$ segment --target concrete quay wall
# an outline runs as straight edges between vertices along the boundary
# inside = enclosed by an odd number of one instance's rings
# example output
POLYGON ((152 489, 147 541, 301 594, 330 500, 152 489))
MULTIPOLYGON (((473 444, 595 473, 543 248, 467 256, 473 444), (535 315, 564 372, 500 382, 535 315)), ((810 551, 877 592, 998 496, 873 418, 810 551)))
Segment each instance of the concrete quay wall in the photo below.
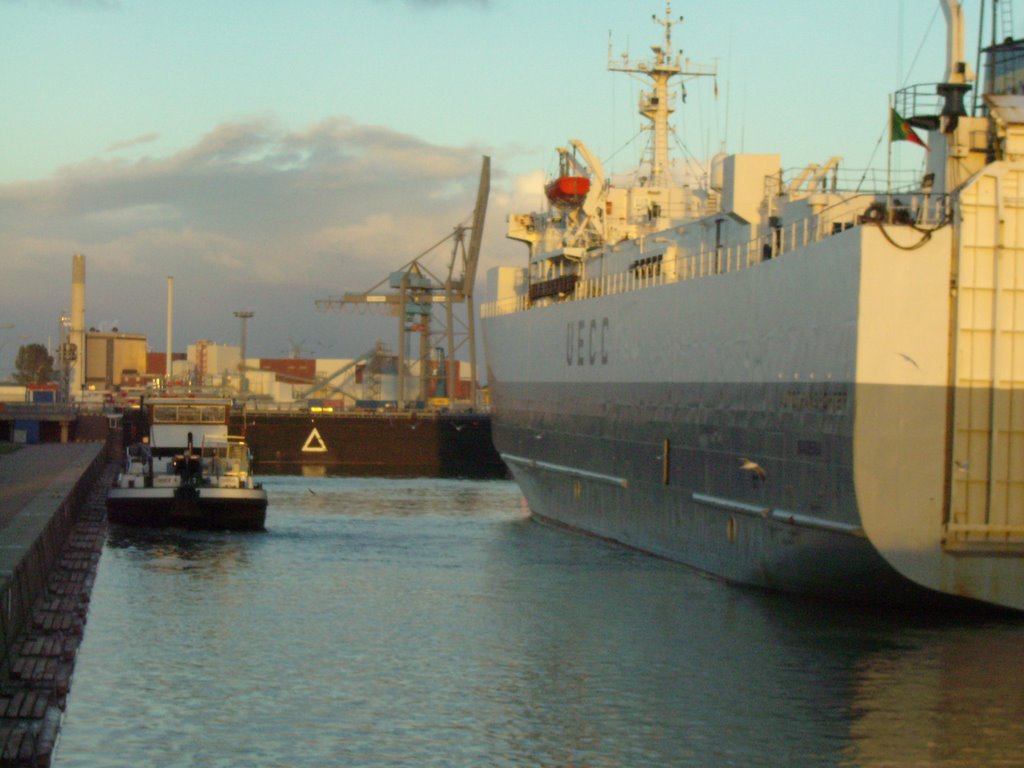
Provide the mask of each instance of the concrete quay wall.
POLYGON ((88 496, 108 463, 107 444, 102 442, 34 445, 0 457, 0 682, 9 676, 12 644, 30 627, 34 603, 45 593, 49 575, 57 563, 61 552, 88 496))
POLYGON ((0 457, 0 768, 23 766, 45 768, 51 764, 84 626, 93 581, 105 535, 105 491, 117 467, 109 458, 117 447, 117 436, 111 433, 107 442, 31 445, 0 457))

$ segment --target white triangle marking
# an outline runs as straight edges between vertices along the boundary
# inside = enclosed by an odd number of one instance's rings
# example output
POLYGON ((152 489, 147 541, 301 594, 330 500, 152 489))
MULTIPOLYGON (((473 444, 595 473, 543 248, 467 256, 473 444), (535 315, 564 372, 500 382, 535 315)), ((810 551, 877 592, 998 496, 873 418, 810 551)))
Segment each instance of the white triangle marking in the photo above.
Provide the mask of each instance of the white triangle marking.
POLYGON ((305 442, 302 448, 302 452, 327 452, 327 448, 318 430, 314 427, 305 442))

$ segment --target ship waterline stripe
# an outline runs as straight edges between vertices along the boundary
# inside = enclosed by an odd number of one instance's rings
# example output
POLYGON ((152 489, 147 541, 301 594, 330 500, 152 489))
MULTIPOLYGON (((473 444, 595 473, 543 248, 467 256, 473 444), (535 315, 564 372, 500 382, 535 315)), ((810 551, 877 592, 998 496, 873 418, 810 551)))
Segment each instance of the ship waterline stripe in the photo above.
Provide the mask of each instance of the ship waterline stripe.
POLYGON ((812 516, 779 509, 772 509, 730 499, 705 494, 693 493, 690 497, 698 503, 762 518, 770 518, 774 520, 804 527, 812 528, 845 534, 858 537, 864 537, 863 529, 858 526, 844 523, 820 519, 812 516))
POLYGON ((626 478, 598 473, 577 468, 528 458, 505 453, 500 453, 501 458, 507 463, 517 464, 533 468, 537 468, 576 477, 604 482, 624 488, 628 488, 628 482, 626 478))

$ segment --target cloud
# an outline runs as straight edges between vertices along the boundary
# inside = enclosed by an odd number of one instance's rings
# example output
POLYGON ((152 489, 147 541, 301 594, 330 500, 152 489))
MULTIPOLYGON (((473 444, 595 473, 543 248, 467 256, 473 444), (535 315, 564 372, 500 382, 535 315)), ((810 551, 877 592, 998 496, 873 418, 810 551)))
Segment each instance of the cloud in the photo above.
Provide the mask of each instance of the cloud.
POLYGON ((114 152, 155 141, 159 138, 159 134, 155 132, 151 132, 133 138, 113 143, 107 149, 108 152, 114 152))
MULTIPOLYGON (((163 346, 166 276, 175 277, 175 338, 183 345, 198 338, 235 343, 238 330, 231 311, 246 306, 257 313, 250 325, 250 346, 257 354, 276 354, 291 336, 333 346, 335 354, 358 354, 375 340, 352 321, 316 311, 314 301, 348 291, 363 292, 469 220, 475 200, 482 150, 478 147, 442 147, 396 131, 336 117, 291 131, 265 115, 215 126, 193 144, 167 156, 130 159, 107 154, 62 168, 49 179, 0 185, 0 250, 5 276, 0 283, 0 323, 15 322, 43 340, 56 333, 58 313, 69 305, 71 254, 84 253, 87 260, 87 324, 117 316, 122 331, 145 333, 157 350, 163 346)), ((526 262, 520 246, 505 243, 501 223, 507 205, 532 204, 518 179, 506 179, 495 168, 480 279, 489 263, 526 262)), ((444 275, 452 246, 446 242, 431 255, 429 266, 444 275)), ((393 318, 371 332, 393 334, 393 318)), ((149 139, 148 135, 119 144, 129 146, 149 139)), ((7 360, 0 361, 0 376, 6 374, 7 360)))

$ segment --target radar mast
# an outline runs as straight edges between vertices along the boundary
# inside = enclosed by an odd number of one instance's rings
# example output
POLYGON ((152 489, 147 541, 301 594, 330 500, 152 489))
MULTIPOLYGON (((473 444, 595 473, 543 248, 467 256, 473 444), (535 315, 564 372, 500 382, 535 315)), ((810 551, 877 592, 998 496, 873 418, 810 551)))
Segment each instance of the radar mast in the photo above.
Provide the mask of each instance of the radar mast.
MULTIPOLYGON (((698 77, 715 76, 717 72, 714 66, 695 64, 682 58, 682 50, 673 53, 671 36, 673 26, 682 22, 683 16, 673 19, 671 13, 671 1, 667 0, 665 15, 663 20, 652 14, 652 21, 664 27, 664 44, 651 46, 654 56, 653 61, 630 61, 628 53, 622 53, 621 62, 614 62, 609 54, 608 70, 622 72, 648 79, 653 89, 640 92, 639 113, 650 121, 649 130, 653 131, 654 138, 650 158, 650 186, 656 188, 666 188, 672 185, 669 161, 669 117, 674 111, 674 95, 670 93, 670 84, 675 77, 684 82, 698 77)), ((680 92, 685 101, 685 83, 680 92)))

